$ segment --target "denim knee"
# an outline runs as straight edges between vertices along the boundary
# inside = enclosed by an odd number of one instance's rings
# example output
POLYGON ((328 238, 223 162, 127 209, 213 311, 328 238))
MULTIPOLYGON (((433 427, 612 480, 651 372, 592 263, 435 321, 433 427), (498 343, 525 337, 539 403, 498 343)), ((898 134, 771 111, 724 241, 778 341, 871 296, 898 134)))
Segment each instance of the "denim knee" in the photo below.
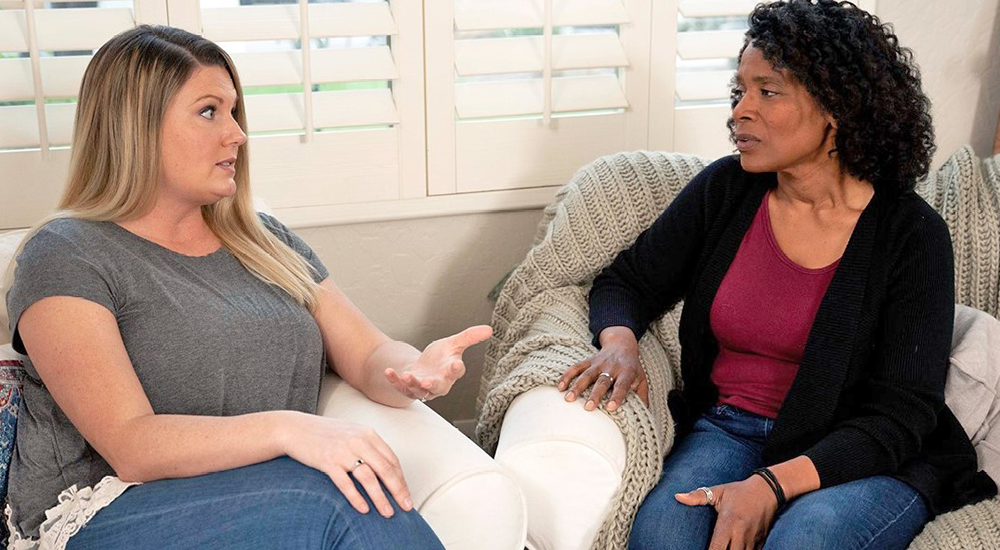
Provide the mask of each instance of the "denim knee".
POLYGON ((665 549, 678 550, 704 550, 714 524, 715 512, 711 507, 701 506, 691 507, 678 503, 670 494, 668 499, 647 498, 639 510, 629 538, 629 550, 665 549))
POLYGON ((324 474, 290 459, 277 459, 291 464, 278 464, 281 476, 287 484, 277 489, 277 493, 286 493, 285 497, 274 495, 277 500, 288 502, 289 508, 285 513, 299 517, 304 516, 312 518, 307 528, 317 530, 323 541, 319 547, 333 549, 381 550, 390 547, 421 549, 441 549, 441 543, 416 510, 403 511, 383 486, 379 485, 393 509, 393 516, 386 518, 376 511, 370 496, 358 482, 354 481, 355 488, 365 499, 369 506, 369 512, 362 514, 354 508, 336 485, 324 474))

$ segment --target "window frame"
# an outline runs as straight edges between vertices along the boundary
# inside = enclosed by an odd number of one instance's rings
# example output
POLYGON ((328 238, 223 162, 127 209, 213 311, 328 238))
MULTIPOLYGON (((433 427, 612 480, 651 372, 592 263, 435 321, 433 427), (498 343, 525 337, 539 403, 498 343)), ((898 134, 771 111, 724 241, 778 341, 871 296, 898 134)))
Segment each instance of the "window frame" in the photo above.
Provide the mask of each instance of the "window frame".
MULTIPOLYGON (((559 186, 568 181, 578 167, 592 158, 545 159, 546 169, 514 189, 497 184, 497 157, 491 157, 493 165, 455 145, 471 133, 456 131, 455 112, 454 0, 386 0, 399 30, 389 42, 399 76, 390 87, 400 119, 395 134, 379 136, 361 131, 315 133, 310 136, 253 137, 253 190, 290 226, 295 228, 539 208, 551 202, 559 186), (395 164, 373 168, 372 174, 387 173, 378 193, 354 192, 348 176, 331 185, 329 175, 344 166, 328 159, 362 157, 365 163, 380 163, 368 150, 395 151, 395 164), (289 171, 284 161, 297 150, 317 159, 289 171), (460 171, 474 185, 462 184, 456 175, 460 171), (367 149, 367 140, 381 139, 385 142, 367 149)), ((717 156, 730 153, 724 122, 729 107, 715 106, 695 115, 675 102, 676 91, 678 11, 686 0, 622 0, 631 22, 620 27, 619 37, 629 54, 629 65, 620 72, 629 107, 602 126, 601 115, 550 118, 549 123, 571 129, 607 129, 621 133, 616 148, 667 150, 717 156)), ((0 202, 0 229, 29 226, 56 205, 69 164, 69 148, 54 147, 28 151, 0 152, 0 196, 18 198, 0 202)), ((134 0, 136 23, 167 24, 200 33, 203 25, 199 0, 134 0)), ((522 129, 510 124, 503 139, 508 146, 524 145, 545 121, 526 119, 522 129)), ((576 147, 595 157, 602 146, 596 135, 574 138, 570 130, 561 147, 570 151, 576 147)), ((860 0, 861 7, 875 13, 877 0, 860 0)), ((513 162, 529 152, 512 153, 513 162)), ((9 7, 13 0, 0 0, 9 7)), ((542 3, 562 0, 537 0, 542 3)))

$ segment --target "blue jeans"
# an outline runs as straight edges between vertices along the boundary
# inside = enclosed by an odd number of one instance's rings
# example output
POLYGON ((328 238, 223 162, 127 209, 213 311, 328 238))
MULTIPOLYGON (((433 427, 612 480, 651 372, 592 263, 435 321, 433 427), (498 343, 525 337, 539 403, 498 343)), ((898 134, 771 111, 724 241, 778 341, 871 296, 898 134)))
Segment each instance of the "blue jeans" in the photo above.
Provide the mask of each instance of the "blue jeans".
MULTIPOLYGON (((716 518, 716 511, 710 506, 689 507, 677 502, 673 494, 691 491, 701 486, 709 486, 747 479, 753 469, 761 466, 761 452, 773 427, 773 420, 726 404, 709 409, 694 425, 691 433, 681 440, 665 460, 662 477, 640 507, 629 540, 629 549, 703 550, 708 546, 716 518)), ((777 516, 764 545, 764 550, 842 550, 863 549, 882 550, 905 549, 928 521, 928 514, 922 499, 916 491, 903 482, 887 476, 876 476, 814 491, 791 501, 777 516)))
POLYGON ((413 548, 443 550, 442 544, 416 511, 403 512, 389 495, 395 514, 387 519, 375 511, 363 489, 355 483, 372 508, 366 515, 357 512, 326 475, 286 456, 266 462, 197 477, 161 480, 131 487, 91 519, 80 532, 71 537, 66 550, 105 549, 279 549, 300 550, 413 548))

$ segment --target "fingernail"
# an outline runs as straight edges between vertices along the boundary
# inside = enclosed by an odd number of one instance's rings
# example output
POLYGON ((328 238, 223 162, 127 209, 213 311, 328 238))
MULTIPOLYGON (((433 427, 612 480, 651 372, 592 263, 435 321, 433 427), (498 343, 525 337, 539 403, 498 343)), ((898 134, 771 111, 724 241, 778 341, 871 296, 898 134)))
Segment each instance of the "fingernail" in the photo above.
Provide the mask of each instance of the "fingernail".
POLYGON ((565 400, 568 401, 573 401, 575 398, 575 394, 572 392, 568 392, 565 397, 565 400))
POLYGON ((587 410, 589 411, 594 409, 594 402, 592 401, 587 401, 585 405, 585 410, 587 410))
POLYGON ((405 510, 409 510, 413 508, 413 504, 411 500, 409 498, 405 498, 403 502, 403 507, 405 510))
POLYGON ((565 383, 561 382, 560 382, 557 387, 560 391, 563 391, 565 388, 565 383))
POLYGON ((618 406, 616 402, 612 401, 606 405, 606 409, 607 411, 612 412, 617 409, 618 406))

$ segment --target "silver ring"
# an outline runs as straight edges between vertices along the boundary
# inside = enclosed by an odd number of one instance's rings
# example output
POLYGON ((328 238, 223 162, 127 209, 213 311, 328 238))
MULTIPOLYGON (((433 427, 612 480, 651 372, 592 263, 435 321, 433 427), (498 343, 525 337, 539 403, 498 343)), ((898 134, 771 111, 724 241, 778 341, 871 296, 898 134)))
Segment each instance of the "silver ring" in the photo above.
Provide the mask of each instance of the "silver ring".
POLYGON ((614 378, 610 373, 606 372, 601 372, 598 377, 598 379, 601 377, 608 377, 609 381, 609 382, 613 384, 614 380, 614 378))
POLYGON ((353 474, 356 469, 360 466, 365 464, 363 460, 359 457, 350 469, 349 468, 349 473, 353 474))
POLYGON ((714 493, 710 488, 706 487, 699 487, 697 490, 703 491, 706 495, 708 504, 714 506, 714 493))

